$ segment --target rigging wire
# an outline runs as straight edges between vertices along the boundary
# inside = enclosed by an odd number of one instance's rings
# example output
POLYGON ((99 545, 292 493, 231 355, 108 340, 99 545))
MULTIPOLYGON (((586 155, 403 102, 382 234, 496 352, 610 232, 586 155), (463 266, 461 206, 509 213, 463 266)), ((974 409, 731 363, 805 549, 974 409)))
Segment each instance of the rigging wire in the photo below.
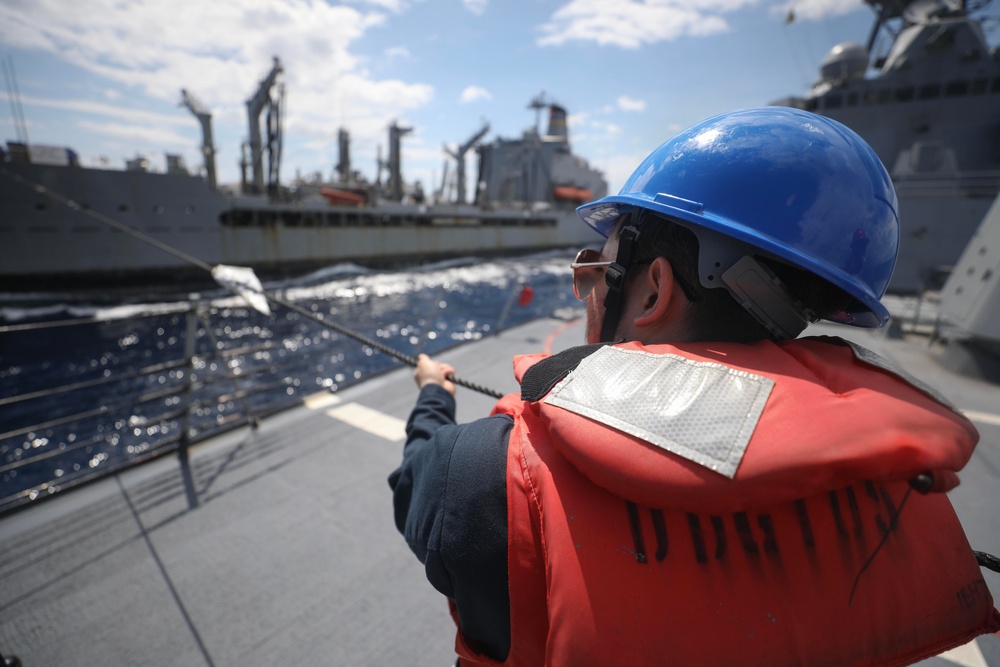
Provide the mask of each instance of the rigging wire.
POLYGON ((4 61, 4 73, 7 90, 15 127, 15 132, 18 141, 22 143, 27 148, 29 142, 26 122, 14 67, 13 57, 9 54, 4 61))
MULTIPOLYGON (((31 181, 0 167, 0 173, 52 200, 110 226, 143 242, 151 245, 183 261, 212 274, 214 268, 202 260, 158 240, 101 213, 82 207, 76 202, 42 185, 31 181)), ((409 366, 416 367, 418 359, 414 356, 403 353, 370 337, 323 318, 321 314, 316 313, 252 285, 241 285, 241 287, 259 294, 270 302, 288 309, 329 329, 358 341, 371 348, 379 351, 409 366)), ((447 378, 457 385, 496 398, 502 398, 503 393, 451 375, 447 378)))

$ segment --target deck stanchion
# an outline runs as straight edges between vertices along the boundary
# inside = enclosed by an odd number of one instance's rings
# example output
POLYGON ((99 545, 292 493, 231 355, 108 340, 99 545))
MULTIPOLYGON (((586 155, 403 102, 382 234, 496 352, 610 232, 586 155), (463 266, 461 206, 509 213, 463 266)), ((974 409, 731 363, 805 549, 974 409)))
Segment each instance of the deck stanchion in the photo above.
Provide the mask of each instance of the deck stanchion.
POLYGON ((178 459, 185 493, 190 508, 195 509, 199 505, 189 461, 191 394, 194 382, 194 356, 199 316, 198 312, 200 295, 195 293, 189 295, 190 307, 186 315, 185 358, 187 362, 183 395, 183 410, 181 418, 181 431, 178 443, 178 459))

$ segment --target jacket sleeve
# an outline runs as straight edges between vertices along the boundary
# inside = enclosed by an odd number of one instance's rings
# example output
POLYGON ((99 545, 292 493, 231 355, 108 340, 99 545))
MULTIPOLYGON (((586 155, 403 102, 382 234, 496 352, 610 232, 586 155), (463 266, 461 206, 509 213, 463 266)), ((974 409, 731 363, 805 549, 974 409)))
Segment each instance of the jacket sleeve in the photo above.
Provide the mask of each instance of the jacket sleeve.
POLYGON ((513 423, 509 416, 495 416, 460 425, 455 424, 455 398, 440 386, 428 385, 423 388, 406 426, 407 437, 401 466, 390 475, 396 526, 423 565, 428 579, 437 590, 454 601, 463 635, 472 646, 495 660, 503 660, 509 651, 510 635, 507 552, 506 462, 508 441, 513 423))

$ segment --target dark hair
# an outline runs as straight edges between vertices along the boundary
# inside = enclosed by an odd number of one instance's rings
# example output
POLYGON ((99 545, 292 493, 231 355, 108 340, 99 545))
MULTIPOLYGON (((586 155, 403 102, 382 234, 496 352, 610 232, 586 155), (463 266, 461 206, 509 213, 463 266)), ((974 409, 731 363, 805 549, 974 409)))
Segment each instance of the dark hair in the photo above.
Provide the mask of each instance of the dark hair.
MULTIPOLYGON (((692 231, 668 218, 643 210, 640 215, 631 217, 627 224, 636 227, 639 232, 637 260, 665 257, 681 283, 686 283, 685 292, 694 292, 688 296, 691 303, 684 326, 691 340, 704 341, 723 341, 747 343, 774 337, 745 308, 736 301, 728 290, 723 288, 706 288, 700 283, 698 267, 699 245, 697 237, 692 231)), ((781 280, 792 296, 819 315, 828 314, 848 308, 852 299, 839 289, 810 273, 770 258, 755 256, 759 261, 767 266, 781 280)), ((618 228, 619 236, 625 224, 618 228)))

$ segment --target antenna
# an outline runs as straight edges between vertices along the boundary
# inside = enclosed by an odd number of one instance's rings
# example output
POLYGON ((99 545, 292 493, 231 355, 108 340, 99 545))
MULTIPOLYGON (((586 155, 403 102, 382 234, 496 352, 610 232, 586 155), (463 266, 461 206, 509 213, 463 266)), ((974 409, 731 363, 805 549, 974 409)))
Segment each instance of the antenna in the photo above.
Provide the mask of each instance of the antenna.
POLYGON ((16 78, 12 56, 8 55, 4 62, 4 72, 6 85, 11 106, 17 140, 27 146, 29 142, 26 122, 21 101, 16 78))

